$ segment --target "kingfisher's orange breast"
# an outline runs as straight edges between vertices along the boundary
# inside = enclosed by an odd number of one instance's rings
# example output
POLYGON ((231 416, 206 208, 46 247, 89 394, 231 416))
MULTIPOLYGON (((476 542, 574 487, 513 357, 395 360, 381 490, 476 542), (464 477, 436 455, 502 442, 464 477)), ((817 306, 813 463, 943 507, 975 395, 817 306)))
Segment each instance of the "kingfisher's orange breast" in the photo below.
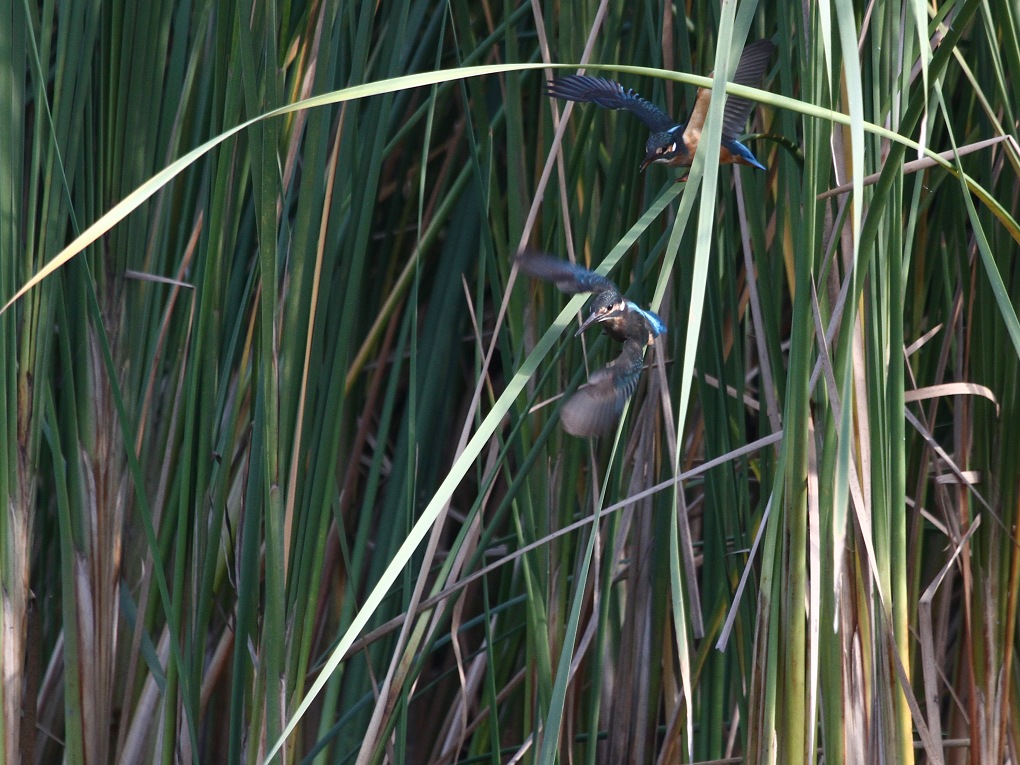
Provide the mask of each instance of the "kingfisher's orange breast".
MULTIPOLYGON (((663 163, 671 167, 691 167, 696 146, 689 148, 687 153, 680 153, 675 157, 667 162, 663 163)), ((734 154, 724 146, 720 146, 719 164, 739 164, 747 166, 752 166, 749 162, 743 158, 734 154)))

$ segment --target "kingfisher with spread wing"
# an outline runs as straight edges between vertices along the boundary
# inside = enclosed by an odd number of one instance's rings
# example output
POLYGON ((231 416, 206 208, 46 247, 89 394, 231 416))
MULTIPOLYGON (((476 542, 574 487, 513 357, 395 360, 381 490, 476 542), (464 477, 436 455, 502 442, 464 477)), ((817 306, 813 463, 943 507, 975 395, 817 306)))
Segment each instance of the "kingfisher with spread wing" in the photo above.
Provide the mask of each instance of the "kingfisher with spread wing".
POLYGON ((623 343, 623 350, 612 362, 591 374, 587 385, 579 389, 561 408, 561 423, 568 433, 578 436, 596 436, 615 426, 626 402, 635 392, 643 366, 644 349, 667 330, 661 318, 625 299, 612 281, 587 269, 541 252, 526 250, 518 253, 517 262, 521 270, 531 276, 552 282, 563 292, 570 294, 589 292, 595 296, 588 316, 577 331, 578 336, 595 323, 600 324, 604 332, 614 339, 623 343))
MULTIPOLYGON (((694 107, 685 123, 678 123, 661 109, 636 93, 611 80, 583 75, 571 75, 548 82, 548 95, 563 100, 594 103, 608 109, 624 109, 638 117, 652 133, 646 144, 646 155, 640 167, 642 172, 653 162, 670 166, 688 167, 692 164, 710 104, 712 91, 707 88, 698 88, 694 107)), ((741 164, 762 169, 766 168, 737 137, 742 133, 753 103, 748 99, 728 95, 725 105, 720 158, 720 164, 741 164)), ((732 82, 754 88, 760 85, 775 47, 770 40, 760 40, 745 46, 732 82)))

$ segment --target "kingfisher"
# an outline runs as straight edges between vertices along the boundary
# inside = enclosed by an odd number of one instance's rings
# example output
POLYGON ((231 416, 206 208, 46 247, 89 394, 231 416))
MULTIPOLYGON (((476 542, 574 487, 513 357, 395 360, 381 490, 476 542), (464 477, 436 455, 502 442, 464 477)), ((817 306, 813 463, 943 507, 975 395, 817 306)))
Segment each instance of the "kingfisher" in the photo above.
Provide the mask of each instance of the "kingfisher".
POLYGON ((530 276, 553 282, 563 293, 574 294, 589 292, 594 294, 590 312, 574 335, 578 336, 595 324, 599 324, 607 335, 624 344, 621 352, 612 362, 590 374, 587 385, 579 389, 561 408, 560 417, 564 429, 572 435, 586 437, 602 434, 615 425, 626 402, 635 392, 643 366, 644 349, 667 329, 659 316, 624 298, 615 284, 610 280, 585 268, 537 251, 524 250, 517 254, 518 267, 530 276))
MULTIPOLYGON (((653 162, 674 167, 691 167, 711 101, 711 89, 698 88, 694 107, 685 123, 678 123, 662 110, 635 92, 612 80, 582 75, 570 75, 549 81, 547 91, 550 96, 569 101, 594 103, 608 109, 624 109, 638 117, 652 133, 646 144, 646 155, 640 166, 642 172, 653 162)), ((765 170, 765 166, 737 138, 743 131, 753 103, 745 98, 729 96, 725 102, 720 159, 721 164, 741 164, 765 170)), ((770 40, 760 40, 746 46, 741 55, 733 81, 737 84, 753 87, 759 87, 775 47, 770 40)))

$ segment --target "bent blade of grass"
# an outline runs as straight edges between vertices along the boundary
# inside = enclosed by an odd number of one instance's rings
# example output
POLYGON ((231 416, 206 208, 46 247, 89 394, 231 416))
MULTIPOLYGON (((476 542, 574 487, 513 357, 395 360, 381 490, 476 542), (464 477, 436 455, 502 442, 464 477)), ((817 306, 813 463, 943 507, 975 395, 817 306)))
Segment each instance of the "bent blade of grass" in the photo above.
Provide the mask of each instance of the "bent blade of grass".
MULTIPOLYGON (((577 64, 520 63, 478 66, 409 75, 356 86, 320 95, 275 109, 235 126, 195 148, 157 173, 109 210, 28 280, 0 309, 0 316, 29 291, 58 270, 109 231, 191 165, 221 143, 261 121, 308 109, 476 76, 543 69, 577 69, 577 64)), ((608 67, 589 64, 587 68, 594 70, 609 70, 645 76, 662 77, 700 87, 725 87, 727 94, 751 99, 776 108, 788 109, 808 116, 854 127, 858 122, 850 116, 792 98, 749 87, 724 82, 716 83, 709 78, 647 67, 625 66, 608 67)), ((987 204, 994 198, 978 184, 940 156, 909 138, 872 123, 861 120, 863 130, 899 143, 923 153, 948 171, 965 179, 968 187, 987 204)), ((990 207, 1016 241, 1020 242, 1020 225, 1002 207, 990 207)))
MULTIPOLYGON (((556 341, 589 297, 581 293, 570 300, 512 378, 455 461, 418 521, 411 530, 367 598, 363 607, 339 642, 264 761, 269 762, 307 711, 378 607, 442 510, 451 499, 455 490, 535 372, 556 341)), ((667 190, 632 227, 601 263, 597 271, 604 274, 611 270, 626 251, 680 192, 679 187, 667 190)))
POLYGON ((477 76, 515 70, 539 68, 537 64, 495 65, 475 67, 468 70, 450 70, 413 75, 352 87, 307 99, 275 109, 235 126, 197 147, 169 165, 140 186, 103 215, 42 268, 0 308, 0 315, 32 288, 47 278, 107 232, 186 169, 214 148, 236 134, 267 119, 286 115, 305 109, 319 107, 420 86, 429 85, 469 76, 477 76))
POLYGON ((464 476, 507 414, 517 397, 537 370, 540 363, 552 349, 553 345, 587 299, 587 294, 581 294, 570 300, 559 315, 555 323, 547 330, 512 378, 454 464, 425 509, 421 517, 410 530, 397 552, 366 599, 363 607, 339 642, 283 731, 262 762, 267 763, 271 761, 343 659, 348 649, 377 609, 446 504, 464 476))

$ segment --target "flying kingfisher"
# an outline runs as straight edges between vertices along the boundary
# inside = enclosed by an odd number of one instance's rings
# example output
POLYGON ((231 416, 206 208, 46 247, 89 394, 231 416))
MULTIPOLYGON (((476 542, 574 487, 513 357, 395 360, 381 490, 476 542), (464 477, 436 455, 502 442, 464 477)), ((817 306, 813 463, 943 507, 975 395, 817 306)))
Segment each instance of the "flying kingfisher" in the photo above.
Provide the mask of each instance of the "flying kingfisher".
POLYGON ((567 432, 576 436, 596 436, 614 427, 627 400, 636 390, 643 365, 644 349, 667 329, 659 316, 625 299, 612 281, 587 269, 541 252, 525 250, 518 253, 517 262, 521 270, 531 276, 552 282, 564 293, 571 294, 590 292, 594 294, 590 313, 576 332, 575 337, 597 322, 611 338, 623 342, 623 350, 612 362, 591 374, 587 385, 579 389, 561 408, 561 423, 567 432))
MULTIPOLYGON (((639 169, 643 172, 652 162, 672 166, 690 167, 699 142, 711 99, 711 89, 698 88, 695 104, 686 123, 677 123, 662 110, 639 95, 632 89, 626 89, 615 81, 582 75, 570 75, 549 81, 547 91, 550 96, 568 101, 589 102, 614 110, 625 109, 638 117, 653 132, 646 144, 646 155, 639 169)), ((744 97, 728 96, 725 103, 720 158, 720 164, 742 164, 765 170, 765 166, 737 138, 743 131, 753 103, 744 97)), ((760 40, 745 46, 732 82, 754 88, 760 85, 775 46, 770 40, 760 40)))

